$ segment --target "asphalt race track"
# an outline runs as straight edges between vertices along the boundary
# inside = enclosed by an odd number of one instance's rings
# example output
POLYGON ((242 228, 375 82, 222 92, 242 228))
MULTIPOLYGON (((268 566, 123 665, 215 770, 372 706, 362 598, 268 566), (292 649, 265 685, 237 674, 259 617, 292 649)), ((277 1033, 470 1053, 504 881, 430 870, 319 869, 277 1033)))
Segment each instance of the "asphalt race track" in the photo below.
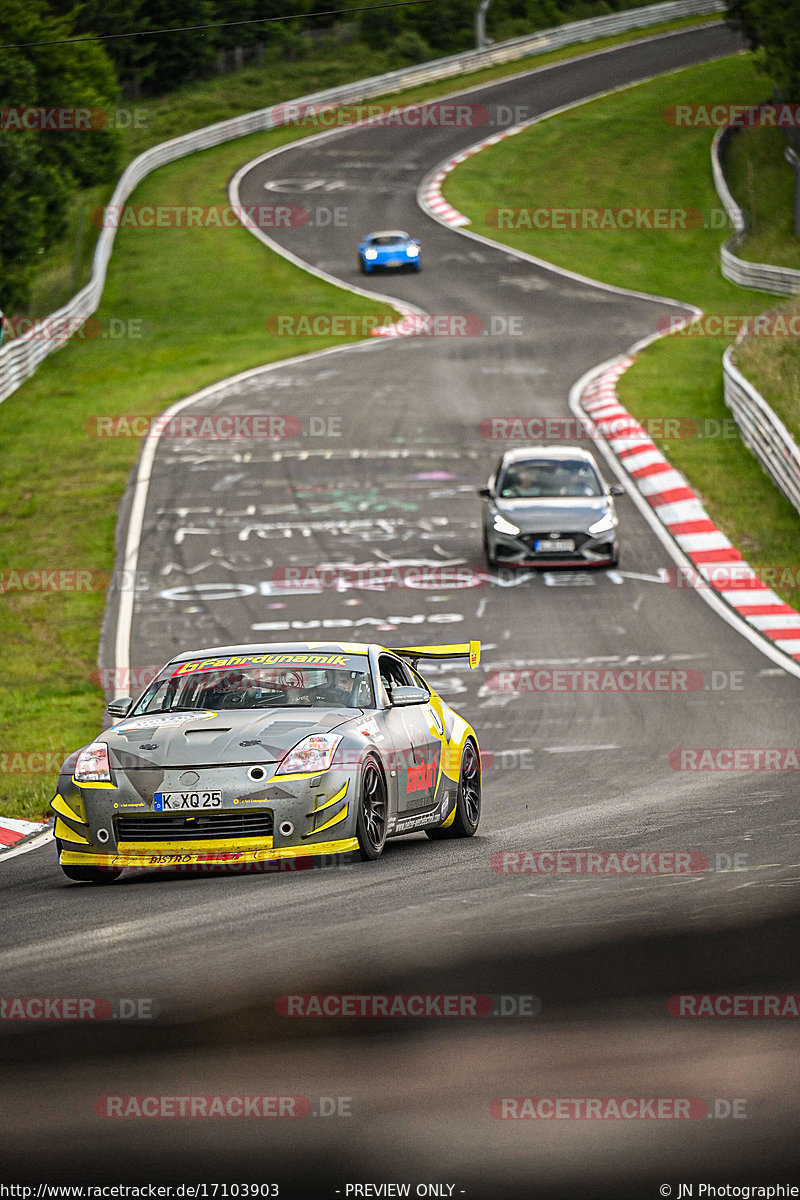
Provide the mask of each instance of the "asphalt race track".
MULTIPOLYGON (((790 1021, 678 1020, 667 1012, 672 993, 797 992, 797 782, 792 772, 677 771, 669 752, 684 747, 790 747, 796 744, 800 685, 710 609, 695 591, 665 584, 668 555, 627 496, 619 499, 623 555, 618 572, 529 572, 466 588, 323 588, 300 596, 279 585, 284 567, 481 567, 479 488, 502 447, 480 435, 486 416, 568 416, 568 390, 583 373, 644 337, 673 306, 581 283, 462 237, 421 214, 415 190, 435 165, 483 137, 487 128, 374 125, 340 130, 252 164, 241 180, 242 203, 306 206, 312 218, 299 228, 269 231, 289 252, 346 283, 396 297, 431 314, 468 314, 489 331, 470 337, 380 338, 253 375, 192 406, 191 413, 287 415, 300 420, 303 435, 275 442, 162 438, 152 467, 138 565, 130 655, 134 670, 157 666, 180 648, 287 639, 375 640, 391 644, 482 639, 482 668, 429 671, 432 683, 475 724, 486 753, 483 822, 474 840, 436 844, 419 835, 391 841, 381 861, 297 873, 172 875, 130 872, 109 889, 69 885, 50 845, 1 864, 3 994, 152 998, 156 1019, 66 1026, 3 1026, 0 1106, 6 1177, 76 1181, 281 1180, 283 1197, 344 1195, 347 1183, 452 1183, 454 1196, 658 1196, 660 1184, 796 1182, 797 1049, 790 1021), (353 992, 536 994, 543 1004, 537 1017, 468 1020, 288 1019, 275 1011, 279 994, 353 992), (155 1094, 296 1094, 311 1097, 318 1120, 114 1120, 95 1115, 98 1096, 155 1094), (710 869, 698 874, 619 877, 510 875, 491 870, 496 851, 675 849, 706 854, 710 869), (527 1097, 700 1097, 721 1119, 690 1121, 501 1121, 490 1114, 494 1098, 527 1097), (702 688, 665 693, 493 692, 486 682, 495 668, 629 667, 703 672, 702 688), (356 242, 370 228, 405 228, 423 241, 423 272, 366 279, 356 269, 356 242), (718 1100, 744 1099, 745 1117, 723 1119, 718 1100)), ((672 35, 526 74, 468 94, 469 103, 544 112, 626 83, 732 52, 737 43, 721 24, 672 35)), ((118 595, 104 624, 103 664, 113 668, 118 595)))

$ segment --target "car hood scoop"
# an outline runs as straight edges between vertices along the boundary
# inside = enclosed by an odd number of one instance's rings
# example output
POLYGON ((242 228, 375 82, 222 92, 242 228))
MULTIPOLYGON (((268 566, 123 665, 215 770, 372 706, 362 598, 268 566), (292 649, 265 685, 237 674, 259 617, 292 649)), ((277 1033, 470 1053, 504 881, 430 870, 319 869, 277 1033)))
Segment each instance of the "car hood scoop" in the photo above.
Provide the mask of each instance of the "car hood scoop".
POLYGON ((147 757, 150 761, 169 768, 202 765, 230 766, 277 761, 305 737, 315 733, 325 733, 335 729, 357 714, 352 710, 326 709, 300 709, 290 715, 283 709, 272 713, 263 709, 227 710, 223 713, 201 710, 196 713, 157 714, 132 718, 106 730, 103 736, 123 763, 145 743, 149 746, 147 757))

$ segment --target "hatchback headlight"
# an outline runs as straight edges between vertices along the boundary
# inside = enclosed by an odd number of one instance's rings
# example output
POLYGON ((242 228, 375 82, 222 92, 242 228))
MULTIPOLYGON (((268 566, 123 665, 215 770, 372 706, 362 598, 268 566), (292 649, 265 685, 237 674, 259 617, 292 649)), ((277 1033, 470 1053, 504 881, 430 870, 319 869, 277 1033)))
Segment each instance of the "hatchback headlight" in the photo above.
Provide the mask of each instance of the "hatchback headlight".
POLYGON ((611 512, 607 512, 606 514, 588 528, 588 533, 594 537, 601 534, 610 532, 615 528, 616 522, 615 518, 611 512))
POLYGON ((290 773, 326 771, 330 768, 335 752, 342 739, 341 735, 326 734, 308 735, 292 749, 282 761, 276 774, 281 775, 290 773))
POLYGON ((77 782, 111 782, 110 766, 107 745, 101 742, 94 742, 80 752, 74 771, 74 777, 77 782))
POLYGON ((520 528, 499 514, 495 514, 493 520, 495 531, 509 535, 514 535, 519 534, 520 528))

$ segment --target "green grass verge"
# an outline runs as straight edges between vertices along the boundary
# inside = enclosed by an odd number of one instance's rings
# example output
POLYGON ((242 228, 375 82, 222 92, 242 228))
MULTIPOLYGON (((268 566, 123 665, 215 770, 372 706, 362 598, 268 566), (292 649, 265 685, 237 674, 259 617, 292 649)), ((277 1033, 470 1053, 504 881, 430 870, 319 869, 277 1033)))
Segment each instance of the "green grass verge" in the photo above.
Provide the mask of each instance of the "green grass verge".
POLYGON ((781 129, 745 127, 730 139, 724 165, 727 182, 740 208, 745 212, 748 232, 736 248, 736 255, 747 260, 800 269, 800 238, 794 232, 793 218, 795 171, 784 159, 786 141, 781 129))
MULTIPOLYGON (((337 45, 323 44, 299 61, 269 61, 218 78, 187 86, 156 99, 129 104, 137 124, 123 130, 123 155, 126 163, 150 147, 193 130, 272 105, 390 70, 389 56, 356 42, 337 45)), ((77 193, 72 202, 65 236, 46 252, 37 275, 27 315, 44 317, 62 305, 89 279, 97 232, 88 220, 93 207, 108 202, 115 184, 77 193)), ((681 19, 568 47, 399 92, 383 98, 381 102, 406 104, 448 94, 458 89, 499 80, 524 71, 630 41, 718 20, 713 16, 681 19)), ((313 133, 315 129, 298 130, 296 134, 313 133)))
MULTIPOLYGON (((595 208, 624 206, 696 208, 707 214, 720 209, 710 172, 710 131, 672 127, 664 122, 663 111, 671 104, 754 103, 762 97, 764 84, 749 57, 737 56, 642 84, 552 118, 469 159, 446 179, 445 193, 451 204, 471 218, 474 230, 553 262, 607 282, 692 302, 712 314, 757 314, 774 305, 774 298, 735 287, 719 275, 719 247, 728 232, 713 227, 668 231, 643 231, 498 229, 490 214, 502 208, 595 208)), ((673 464, 689 478, 713 518, 754 566, 800 566, 800 518, 735 436, 659 442, 673 464)), ((692 416, 707 429, 724 429, 731 416, 723 400, 721 360, 726 338, 671 336, 646 349, 619 382, 620 401, 639 419, 692 416)), ((787 601, 797 601, 797 593, 787 592, 787 601)))

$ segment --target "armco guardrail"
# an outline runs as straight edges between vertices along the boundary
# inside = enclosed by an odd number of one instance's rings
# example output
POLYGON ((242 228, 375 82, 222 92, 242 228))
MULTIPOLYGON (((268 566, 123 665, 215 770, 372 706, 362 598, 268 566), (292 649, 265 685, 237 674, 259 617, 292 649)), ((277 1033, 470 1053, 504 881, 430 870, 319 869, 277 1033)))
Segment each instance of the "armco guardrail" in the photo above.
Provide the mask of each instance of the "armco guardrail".
MULTIPOLYGON (((108 205, 121 208, 140 182, 154 170, 180 157, 285 123, 284 109, 355 103, 427 83, 461 75, 466 72, 550 51, 561 47, 685 17, 706 15, 724 11, 723 0, 670 0, 666 2, 567 24, 489 47, 398 70, 292 100, 225 121, 157 145, 134 159, 122 174, 108 205)), ((99 306, 116 231, 113 227, 102 229, 95 249, 90 282, 63 307, 38 323, 46 336, 35 328, 0 348, 0 403, 14 392, 48 355, 61 347, 99 306)))
POLYGON ((778 295, 786 296, 800 293, 800 270, 748 261, 737 256, 734 251, 743 238, 746 228, 745 217, 732 195, 725 180, 722 163, 725 147, 731 135, 739 127, 729 125, 718 131, 713 140, 711 153, 713 178, 717 192, 734 227, 735 233, 721 248, 721 272, 724 277, 737 285, 778 295))
POLYGON ((753 385, 746 379, 733 362, 735 344, 728 347, 723 356, 724 399, 734 415, 743 441, 751 450, 786 498, 800 511, 800 448, 779 418, 753 385))

